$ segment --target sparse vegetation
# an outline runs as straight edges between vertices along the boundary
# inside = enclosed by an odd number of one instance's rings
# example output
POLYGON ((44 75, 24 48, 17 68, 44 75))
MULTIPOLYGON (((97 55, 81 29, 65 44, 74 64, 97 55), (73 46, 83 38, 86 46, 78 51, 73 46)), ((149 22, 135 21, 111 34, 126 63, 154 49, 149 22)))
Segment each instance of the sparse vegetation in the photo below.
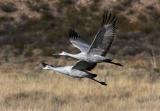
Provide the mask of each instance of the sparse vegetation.
MULTIPOLYGON (((102 1, 89 3, 87 7, 85 6, 77 6, 75 2, 71 0, 69 1, 62 0, 56 3, 56 13, 52 8, 46 0, 25 0, 25 4, 29 9, 29 10, 37 13, 41 15, 40 18, 29 18, 26 14, 22 14, 20 17, 24 20, 19 23, 14 23, 14 17, 8 17, 4 16, 0 17, 1 26, 0 31, 3 35, 7 35, 7 37, 3 39, 1 43, 5 42, 5 44, 9 44, 19 50, 19 55, 24 54, 24 52, 28 52, 27 55, 33 55, 28 53, 36 48, 41 48, 46 56, 51 53, 46 53, 46 49, 49 49, 49 47, 57 47, 57 42, 62 43, 67 40, 68 32, 69 28, 76 28, 76 29, 84 39, 89 39, 93 38, 101 24, 101 17, 103 13, 102 9, 98 8, 102 1), (60 37, 62 39, 56 39, 60 37), (39 44, 43 44, 43 48, 42 45, 39 44), (25 48, 30 48, 28 49, 25 48)), ((119 46, 123 50, 117 55, 134 55, 139 54, 145 52, 149 52, 149 48, 151 44, 153 47, 159 47, 159 39, 155 39, 159 32, 157 30, 160 25, 153 19, 158 19, 158 14, 154 7, 150 6, 146 7, 147 13, 153 12, 152 17, 146 17, 146 13, 139 13, 136 15, 136 11, 128 6, 135 3, 132 1, 123 0, 113 7, 119 6, 123 6, 134 13, 130 14, 126 16, 119 14, 122 12, 117 9, 112 9, 119 18, 118 25, 118 33, 115 41, 114 48, 111 53, 114 54, 118 52, 119 46), (130 15, 135 14, 139 20, 137 23, 136 21, 132 22, 130 20, 127 16, 132 16, 130 15), (155 42, 155 44, 152 43, 155 42)), ((66 49, 70 50, 70 47, 67 45, 66 49)), ((59 50, 61 50, 61 46, 58 46, 59 50)), ((159 48, 155 51, 159 51, 159 48)))

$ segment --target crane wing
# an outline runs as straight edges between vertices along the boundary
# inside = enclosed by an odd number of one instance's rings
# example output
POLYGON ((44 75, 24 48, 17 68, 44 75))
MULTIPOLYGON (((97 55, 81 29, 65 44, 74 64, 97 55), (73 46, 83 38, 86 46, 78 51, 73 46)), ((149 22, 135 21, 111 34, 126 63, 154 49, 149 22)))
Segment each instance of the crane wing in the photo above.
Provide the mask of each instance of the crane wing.
POLYGON ((90 45, 87 44, 87 43, 80 39, 80 37, 77 32, 72 29, 70 29, 69 32, 70 41, 74 47, 78 48, 78 50, 79 48, 81 52, 87 52, 90 46, 90 45))
POLYGON ((84 61, 79 61, 71 68, 73 69, 84 70, 88 70, 89 71, 93 69, 97 64, 98 63, 91 63, 84 61))
POLYGON ((97 33, 88 51, 88 53, 92 53, 100 55, 105 56, 106 54, 109 50, 114 39, 116 26, 117 18, 110 13, 112 12, 107 12, 105 13, 104 13, 103 17, 102 26, 97 33))

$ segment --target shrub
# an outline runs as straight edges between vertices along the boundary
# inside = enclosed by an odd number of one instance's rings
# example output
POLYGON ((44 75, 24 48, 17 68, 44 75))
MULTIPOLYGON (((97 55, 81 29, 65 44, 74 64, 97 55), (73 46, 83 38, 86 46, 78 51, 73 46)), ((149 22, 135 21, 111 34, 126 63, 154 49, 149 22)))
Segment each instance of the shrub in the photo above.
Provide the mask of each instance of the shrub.
POLYGON ((9 13, 14 12, 18 10, 14 4, 14 3, 9 2, 9 3, 0 4, 1 11, 2 10, 5 12, 9 13))
POLYGON ((26 3, 29 8, 33 11, 41 12, 50 10, 49 6, 47 2, 44 2, 44 0, 27 0, 26 3))

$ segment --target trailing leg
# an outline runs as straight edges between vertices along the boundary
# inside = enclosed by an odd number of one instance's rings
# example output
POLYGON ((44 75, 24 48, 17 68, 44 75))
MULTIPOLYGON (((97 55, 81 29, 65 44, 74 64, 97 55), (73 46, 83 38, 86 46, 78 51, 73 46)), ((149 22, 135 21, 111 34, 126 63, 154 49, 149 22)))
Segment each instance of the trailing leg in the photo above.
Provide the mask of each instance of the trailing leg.
POLYGON ((118 63, 112 62, 112 60, 107 60, 109 59, 103 61, 109 63, 120 66, 124 66, 122 64, 118 63))
POLYGON ((104 86, 108 85, 104 82, 99 81, 94 78, 88 78, 95 81, 96 82, 101 84, 102 85, 106 85, 104 86))

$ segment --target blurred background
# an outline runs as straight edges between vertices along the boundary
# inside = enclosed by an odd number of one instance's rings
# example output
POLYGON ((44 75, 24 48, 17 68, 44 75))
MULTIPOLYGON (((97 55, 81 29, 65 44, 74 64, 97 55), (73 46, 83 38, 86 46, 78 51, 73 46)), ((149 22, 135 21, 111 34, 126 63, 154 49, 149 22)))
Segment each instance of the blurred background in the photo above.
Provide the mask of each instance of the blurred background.
POLYGON ((134 56, 141 54, 145 56, 153 54, 159 55, 160 49, 160 10, 160 5, 159 0, 95 0, 0 0, 0 46, 2 50, 0 52, 1 57, 7 56, 6 59, 10 58, 10 57, 22 55, 26 57, 33 56, 38 53, 44 56, 50 56, 52 53, 63 50, 67 50, 70 51, 72 47, 69 43, 68 38, 68 32, 69 28, 74 28, 80 35, 80 36, 90 43, 93 39, 99 28, 104 10, 111 10, 118 18, 118 25, 117 36, 111 49, 110 53, 119 56, 117 57, 134 56))
POLYGON ((160 59, 160 0, 0 0, 0 60, 0 107, 1 111, 42 111, 46 110, 51 111, 73 111, 77 110, 96 111, 98 110, 103 111, 123 111, 132 109, 134 111, 158 111, 160 108, 160 59), (102 87, 95 83, 88 80, 77 80, 41 70, 40 61, 44 60, 52 64, 66 65, 76 63, 71 59, 55 58, 51 57, 53 53, 58 53, 64 50, 68 52, 76 53, 77 49, 72 46, 69 41, 68 30, 71 28, 75 29, 83 39, 89 43, 92 41, 100 26, 103 14, 105 10, 109 10, 118 17, 117 33, 108 55, 124 65, 123 69, 112 65, 99 64, 93 72, 98 74, 99 79, 106 81, 108 84, 107 88, 102 87))

